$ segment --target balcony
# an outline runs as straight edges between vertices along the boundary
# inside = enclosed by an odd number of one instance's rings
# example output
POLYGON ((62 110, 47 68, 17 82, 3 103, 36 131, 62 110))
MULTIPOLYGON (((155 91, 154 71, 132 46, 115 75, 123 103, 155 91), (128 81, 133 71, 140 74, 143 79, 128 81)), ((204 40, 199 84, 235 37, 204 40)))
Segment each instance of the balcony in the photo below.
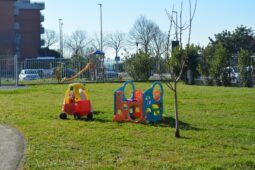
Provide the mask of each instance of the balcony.
POLYGON ((45 3, 41 2, 37 2, 31 3, 28 1, 29 2, 25 1, 16 1, 15 3, 15 7, 19 9, 31 9, 44 10, 45 8, 45 3))
POLYGON ((20 9, 16 8, 14 10, 14 16, 18 16, 19 14, 19 10, 20 9))
POLYGON ((41 14, 40 17, 40 22, 44 22, 45 18, 44 15, 41 14))
POLYGON ((21 34, 17 33, 15 33, 14 40, 14 44, 15 46, 19 46, 21 43, 21 34))
POLYGON ((14 26, 14 30, 18 31, 19 29, 20 31, 20 26, 19 22, 15 22, 14 26))
POLYGON ((44 27, 41 26, 40 29, 40 33, 43 34, 45 33, 45 31, 44 27))
POLYGON ((44 46, 45 44, 45 40, 43 39, 41 39, 41 46, 44 46))
POLYGON ((32 6, 34 10, 35 9, 44 10, 45 8, 45 3, 41 2, 42 3, 35 2, 37 3, 31 3, 31 8, 32 6))

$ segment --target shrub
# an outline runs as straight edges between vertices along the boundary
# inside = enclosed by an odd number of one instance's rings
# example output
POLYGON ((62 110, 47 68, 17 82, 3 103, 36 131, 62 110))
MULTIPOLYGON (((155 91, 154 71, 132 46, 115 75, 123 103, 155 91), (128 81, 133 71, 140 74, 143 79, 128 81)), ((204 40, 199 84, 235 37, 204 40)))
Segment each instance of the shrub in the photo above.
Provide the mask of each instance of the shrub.
POLYGON ((129 58, 126 61, 126 66, 128 74, 136 81, 140 80, 143 81, 147 81, 149 78, 151 74, 152 68, 153 70, 153 65, 152 58, 147 54, 141 51, 138 53, 133 55, 129 58))
POLYGON ((240 74, 241 85, 247 87, 253 87, 252 72, 253 72, 251 68, 250 69, 251 65, 251 53, 247 50, 245 50, 241 49, 241 50, 238 57, 238 67, 240 74))

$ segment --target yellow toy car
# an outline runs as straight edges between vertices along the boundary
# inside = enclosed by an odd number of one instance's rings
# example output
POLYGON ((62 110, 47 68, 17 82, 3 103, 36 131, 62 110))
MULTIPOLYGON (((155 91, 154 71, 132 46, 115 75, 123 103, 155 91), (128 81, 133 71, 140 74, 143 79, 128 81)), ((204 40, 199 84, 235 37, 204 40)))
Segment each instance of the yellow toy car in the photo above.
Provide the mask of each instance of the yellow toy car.
POLYGON ((68 88, 66 91, 62 108, 62 113, 61 111, 60 118, 63 119, 67 119, 67 115, 73 115, 75 119, 79 119, 84 116, 88 116, 86 117, 90 120, 94 119, 93 118, 93 111, 89 96, 89 94, 87 90, 82 83, 74 83, 73 84, 69 84, 68 88))

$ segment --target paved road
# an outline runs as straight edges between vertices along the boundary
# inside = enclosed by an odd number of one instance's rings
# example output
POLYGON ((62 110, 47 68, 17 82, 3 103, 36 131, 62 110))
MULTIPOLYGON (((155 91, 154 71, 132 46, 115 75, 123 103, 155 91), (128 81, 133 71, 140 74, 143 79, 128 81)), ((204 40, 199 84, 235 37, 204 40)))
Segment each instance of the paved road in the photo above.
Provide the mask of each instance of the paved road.
POLYGON ((13 170, 20 169, 21 163, 24 156, 24 150, 25 148, 23 136, 16 130, 12 128, 10 128, 6 126, 0 125, 0 170, 13 170))

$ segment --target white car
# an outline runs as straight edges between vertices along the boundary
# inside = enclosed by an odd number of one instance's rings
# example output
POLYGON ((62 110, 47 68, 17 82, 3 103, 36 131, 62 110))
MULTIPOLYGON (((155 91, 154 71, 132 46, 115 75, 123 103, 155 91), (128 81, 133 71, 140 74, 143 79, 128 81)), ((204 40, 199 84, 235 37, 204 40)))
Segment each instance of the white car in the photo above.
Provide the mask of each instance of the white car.
POLYGON ((35 80, 40 78, 40 77, 37 71, 32 69, 23 69, 19 75, 19 79, 22 81, 23 80, 35 80))
POLYGON ((225 70, 226 71, 230 73, 231 83, 236 84, 238 84, 240 81, 240 77, 239 73, 236 72, 233 67, 226 67, 225 70))

